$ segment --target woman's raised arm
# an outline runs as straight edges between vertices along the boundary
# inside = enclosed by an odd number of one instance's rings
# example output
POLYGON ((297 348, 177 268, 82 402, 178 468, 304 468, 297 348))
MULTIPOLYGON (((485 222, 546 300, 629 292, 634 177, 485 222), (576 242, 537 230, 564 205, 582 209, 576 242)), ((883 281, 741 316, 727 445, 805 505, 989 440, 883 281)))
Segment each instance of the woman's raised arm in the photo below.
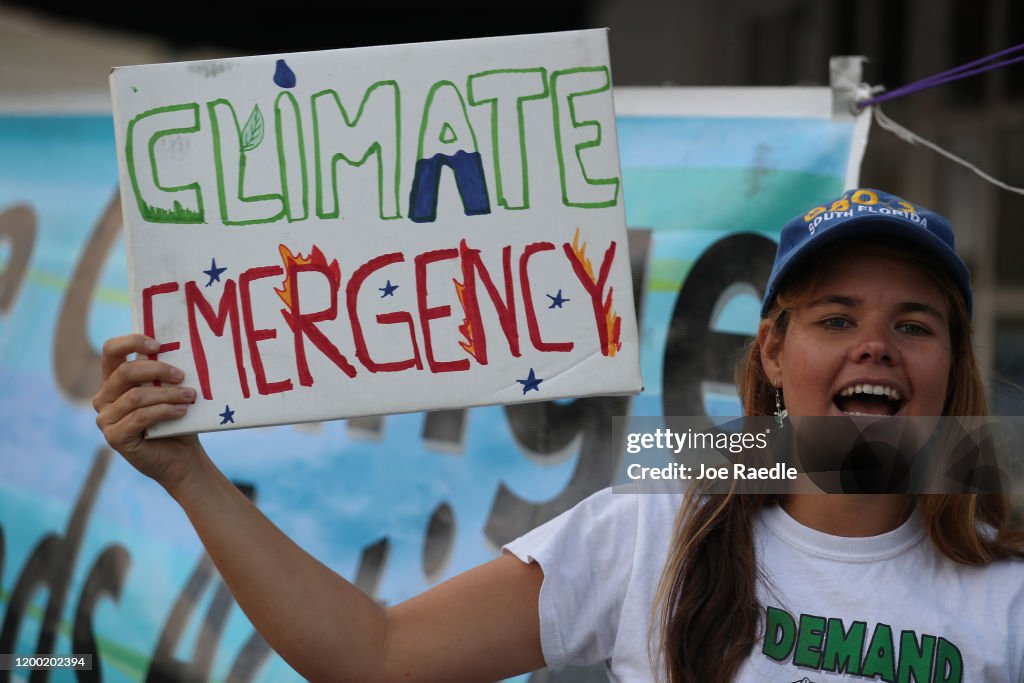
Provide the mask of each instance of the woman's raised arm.
POLYGON ((108 442, 136 468, 157 481, 182 506, 237 602, 266 641, 306 679, 371 683, 375 681, 491 681, 543 667, 537 601, 543 576, 539 567, 506 555, 472 570, 402 604, 386 609, 296 545, 254 506, 214 465, 195 436, 144 440, 145 429, 159 421, 178 418, 194 400, 194 390, 180 387, 182 373, 164 362, 128 357, 155 352, 155 341, 137 334, 111 339, 104 346, 102 386, 94 399, 98 423, 108 442))

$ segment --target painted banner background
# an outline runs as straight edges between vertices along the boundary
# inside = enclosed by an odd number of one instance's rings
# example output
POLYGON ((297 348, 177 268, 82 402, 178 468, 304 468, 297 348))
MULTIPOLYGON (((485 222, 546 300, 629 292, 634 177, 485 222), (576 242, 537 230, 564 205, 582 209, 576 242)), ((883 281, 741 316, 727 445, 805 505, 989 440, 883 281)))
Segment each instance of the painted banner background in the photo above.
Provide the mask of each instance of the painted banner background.
MULTIPOLYGON (((770 268, 776 230, 787 218, 855 183, 867 135, 867 119, 833 119, 829 88, 619 90, 616 95, 625 200, 639 319, 645 392, 638 397, 605 397, 250 430, 203 436, 215 460, 285 532, 331 567, 387 603, 398 602, 496 554, 500 545, 614 481, 609 418, 629 414, 737 414, 730 370, 741 343, 756 326, 759 290, 770 268)), ((98 653, 92 672, 80 672, 82 680, 301 680, 260 641, 217 577, 182 512, 165 493, 105 448, 89 401, 99 382, 98 351, 104 339, 131 329, 112 125, 109 114, 77 113, 0 113, 0 427, 0 653, 98 653)), ((533 674, 532 681, 600 680, 597 673, 533 674)), ((27 674, 0 671, 0 680, 27 680, 27 674)), ((75 680, 73 672, 54 672, 49 680, 75 680)))

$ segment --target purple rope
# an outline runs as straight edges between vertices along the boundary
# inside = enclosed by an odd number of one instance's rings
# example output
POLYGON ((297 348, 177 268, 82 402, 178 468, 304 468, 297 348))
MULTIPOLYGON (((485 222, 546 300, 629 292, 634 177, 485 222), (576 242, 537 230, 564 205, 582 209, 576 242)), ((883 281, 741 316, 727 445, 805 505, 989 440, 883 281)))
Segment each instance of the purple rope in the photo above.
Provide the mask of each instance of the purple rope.
POLYGON ((932 78, 919 81, 889 92, 884 93, 874 98, 858 102, 858 106, 862 107, 879 103, 936 86, 1010 65, 1024 60, 1024 55, 1009 60, 1005 60, 942 78, 932 78))
POLYGON ((1024 48, 1024 43, 1011 47, 962 65, 920 80, 918 83, 941 79, 947 76, 958 73, 1011 54, 1024 48))
POLYGON ((1023 43, 982 58, 919 80, 869 99, 858 101, 856 105, 860 108, 876 104, 909 94, 1013 64, 1024 60, 1024 55, 999 61, 992 61, 1024 49, 1023 43))

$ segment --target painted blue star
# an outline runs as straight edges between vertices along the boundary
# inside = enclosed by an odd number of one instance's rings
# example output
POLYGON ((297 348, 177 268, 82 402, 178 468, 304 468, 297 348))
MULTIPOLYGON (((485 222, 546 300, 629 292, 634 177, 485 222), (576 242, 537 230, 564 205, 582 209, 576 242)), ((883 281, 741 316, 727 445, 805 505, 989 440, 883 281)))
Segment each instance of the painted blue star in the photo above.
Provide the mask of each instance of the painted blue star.
POLYGON ((539 384, 545 380, 536 378, 534 369, 531 367, 528 378, 515 380, 523 385, 523 392, 524 396, 529 390, 535 390, 539 392, 539 384))
POLYGON ((213 282, 220 282, 220 275, 227 269, 222 267, 218 268, 216 264, 215 258, 211 260, 211 269, 202 271, 209 276, 209 280, 205 286, 207 287, 211 286, 213 282))
POLYGON ((545 295, 552 300, 552 302, 548 309, 557 308, 562 308, 563 303, 571 301, 570 299, 562 297, 562 291, 560 288, 555 296, 548 294, 545 295))
POLYGON ((391 284, 390 280, 387 280, 386 286, 378 289, 384 293, 380 296, 383 298, 389 296, 393 296, 394 292, 399 286, 391 284))
POLYGON ((233 414, 234 416, 235 411, 231 410, 227 404, 225 407, 225 411, 219 414, 222 419, 220 424, 223 425, 229 423, 234 423, 233 414))

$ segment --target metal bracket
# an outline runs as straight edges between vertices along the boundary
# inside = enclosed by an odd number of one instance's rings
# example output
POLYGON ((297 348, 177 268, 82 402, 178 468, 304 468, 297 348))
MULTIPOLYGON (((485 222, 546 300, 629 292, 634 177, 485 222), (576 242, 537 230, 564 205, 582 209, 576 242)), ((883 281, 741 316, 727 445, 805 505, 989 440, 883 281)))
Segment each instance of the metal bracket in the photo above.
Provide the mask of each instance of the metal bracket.
POLYGON ((835 56, 830 58, 830 85, 833 105, 832 110, 833 120, 853 120, 858 113, 856 103, 865 96, 868 87, 862 81, 863 65, 869 59, 864 56, 835 56))

